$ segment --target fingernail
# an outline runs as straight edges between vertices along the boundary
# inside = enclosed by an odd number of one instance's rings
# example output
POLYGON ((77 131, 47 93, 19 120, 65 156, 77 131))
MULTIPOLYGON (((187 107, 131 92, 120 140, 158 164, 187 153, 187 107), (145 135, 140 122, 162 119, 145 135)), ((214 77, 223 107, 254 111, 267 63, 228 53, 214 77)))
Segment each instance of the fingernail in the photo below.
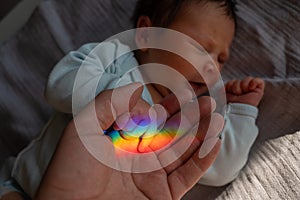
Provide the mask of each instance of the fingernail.
POLYGON ((192 102, 195 101, 195 97, 196 98, 193 91, 192 91, 188 89, 182 89, 184 90, 180 90, 176 93, 176 97, 177 97, 179 102, 183 103, 183 104, 187 102, 192 101, 192 102))
POLYGON ((198 98, 193 98, 189 100, 188 103, 194 103, 197 99, 198 98))
MULTIPOLYGON (((129 122, 130 122, 131 118, 130 114, 131 113, 127 112, 123 114, 117 118, 115 122, 115 127, 113 128, 124 129, 129 122)), ((130 131, 128 126, 127 129, 128 127, 127 131, 130 131)))
POLYGON ((212 115, 210 125, 206 133, 205 139, 203 140, 207 140, 211 138, 219 138, 219 137, 221 134, 222 130, 224 127, 224 121, 222 116, 218 114, 213 114, 213 117, 212 115))
POLYGON ((218 141, 220 139, 217 137, 213 137, 215 138, 211 138, 204 141, 200 148, 199 154, 199 158, 201 159, 207 156, 211 151, 214 147, 218 141))
POLYGON ((208 128, 210 129, 208 130, 204 139, 204 140, 208 140, 212 138, 219 138, 220 134, 220 131, 217 131, 212 128, 208 128))

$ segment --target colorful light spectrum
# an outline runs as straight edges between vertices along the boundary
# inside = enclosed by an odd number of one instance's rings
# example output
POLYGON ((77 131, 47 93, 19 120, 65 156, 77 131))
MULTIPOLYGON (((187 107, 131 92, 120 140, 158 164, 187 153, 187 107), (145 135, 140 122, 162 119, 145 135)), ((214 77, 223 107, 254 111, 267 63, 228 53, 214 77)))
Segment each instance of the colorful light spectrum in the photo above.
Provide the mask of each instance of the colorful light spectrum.
POLYGON ((117 130, 107 131, 103 132, 112 139, 112 143, 113 143, 115 147, 123 151, 131 153, 147 153, 156 151, 161 149, 165 147, 171 143, 177 135, 183 135, 178 133, 180 132, 178 131, 174 131, 177 129, 165 129, 158 132, 150 132, 152 131, 141 132, 137 131, 142 129, 139 129, 139 128, 134 131, 129 133, 128 132, 118 131, 117 130))

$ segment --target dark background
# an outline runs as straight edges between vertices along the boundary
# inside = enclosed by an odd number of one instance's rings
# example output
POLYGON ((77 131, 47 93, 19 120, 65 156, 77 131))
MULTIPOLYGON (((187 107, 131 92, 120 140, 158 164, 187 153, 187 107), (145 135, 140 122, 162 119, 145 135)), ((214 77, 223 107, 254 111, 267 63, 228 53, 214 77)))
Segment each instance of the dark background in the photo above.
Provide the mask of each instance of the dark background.
POLYGON ((22 0, 6 0, 4 3, 3 0, 0 4, 0 20, 6 16, 9 12, 12 9, 22 0))

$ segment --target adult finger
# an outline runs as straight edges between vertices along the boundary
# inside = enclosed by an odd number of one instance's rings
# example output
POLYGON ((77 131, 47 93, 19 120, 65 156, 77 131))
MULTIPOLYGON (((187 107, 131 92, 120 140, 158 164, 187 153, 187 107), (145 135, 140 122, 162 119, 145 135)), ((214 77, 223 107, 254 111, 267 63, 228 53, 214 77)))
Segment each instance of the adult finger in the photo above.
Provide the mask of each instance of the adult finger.
POLYGON ((222 116, 214 112, 211 116, 208 116, 201 120, 198 129, 191 130, 191 133, 186 135, 168 149, 161 153, 160 153, 158 157, 163 166, 166 166, 165 169, 167 173, 171 173, 188 160, 194 153, 196 151, 200 149, 201 150, 199 156, 204 157, 209 153, 214 146, 219 134, 223 128, 224 124, 224 120, 222 116), (166 163, 171 158, 176 161, 170 164, 166 163), (198 131, 194 138, 193 131, 198 131), (186 147, 187 144, 190 144, 190 146, 186 147), (166 164, 169 164, 167 167, 166 164))
POLYGON ((150 199, 156 200, 157 199, 169 200, 173 199, 169 188, 168 179, 167 175, 163 169, 162 169, 151 172, 145 173, 136 173, 132 174, 133 180, 137 188, 146 196, 150 199))
POLYGON ((210 152, 210 153, 203 158, 199 158, 198 153, 199 155, 199 151, 195 152, 191 158, 185 163, 173 172, 168 176, 168 180, 171 192, 173 199, 179 199, 197 183, 214 161, 216 158, 220 149, 221 143, 222 142, 218 139, 215 145, 210 152))
POLYGON ((200 98, 195 101, 189 102, 182 106, 181 110, 169 118, 164 127, 164 132, 168 132, 172 133, 174 129, 179 128, 181 129, 177 130, 177 132, 183 134, 187 132, 197 124, 199 123, 200 118, 205 118, 206 116, 211 114, 216 108, 216 102, 210 97, 206 96, 200 98), (181 125, 180 127, 178 126, 181 125))
MULTIPOLYGON (((192 100, 193 96, 191 90, 181 90, 175 94, 173 93, 164 98, 160 103, 152 107, 154 112, 156 112, 157 117, 154 117, 158 119, 163 119, 172 118, 172 124, 166 125, 163 127, 169 126, 172 130, 167 133, 159 127, 159 130, 153 135, 151 133, 152 137, 148 137, 149 135, 145 133, 145 139, 143 136, 143 141, 141 142, 141 146, 140 150, 143 151, 146 149, 151 149, 153 152, 167 145, 172 141, 173 137, 174 130, 178 129, 180 123, 181 122, 177 120, 180 118, 181 109, 192 100)), ((170 122, 170 120, 167 122, 158 122, 158 124, 163 126, 166 123, 170 122)), ((196 105, 194 101, 192 104, 196 105)))
POLYGON ((174 128, 179 128, 176 133, 184 134, 186 133, 196 125, 200 125, 199 124, 200 119, 203 119, 212 113, 216 108, 216 102, 210 97, 206 96, 198 99, 196 101, 190 102, 186 104, 182 107, 180 111, 175 114, 170 118, 168 120, 165 125, 164 130, 164 132, 168 132, 173 133, 171 132, 175 129, 174 128), (173 126, 178 125, 178 127, 173 126), (180 123, 180 128, 179 126, 180 123))
POLYGON ((124 137, 128 132, 128 136, 134 136, 134 137, 138 136, 138 137, 142 134, 147 130, 147 125, 149 125, 151 120, 149 114, 151 108, 150 106, 147 102, 142 99, 138 99, 135 106, 133 108, 117 117, 114 124, 113 129, 116 130, 122 130, 124 133, 124 137))
POLYGON ((168 139, 170 144, 172 141, 172 145, 166 149, 158 153, 158 157, 163 166, 167 166, 165 171, 170 172, 176 168, 187 159, 198 149, 200 144, 204 139, 209 129, 209 137, 217 137, 217 136, 223 127, 223 119, 219 114, 210 114, 216 107, 215 101, 209 97, 202 97, 198 99, 198 107, 201 117, 195 117, 194 111, 195 107, 184 106, 183 110, 183 114, 181 117, 179 114, 170 119, 166 124, 163 132, 156 138, 154 138, 150 146, 153 148, 157 145, 160 144, 161 138, 168 139), (174 124, 176 124, 176 122, 184 124, 180 130, 175 131, 177 127, 174 128, 174 124), (174 136, 174 134, 179 134, 182 136, 178 137, 174 136), (176 161, 171 164, 170 166, 171 161, 176 161))

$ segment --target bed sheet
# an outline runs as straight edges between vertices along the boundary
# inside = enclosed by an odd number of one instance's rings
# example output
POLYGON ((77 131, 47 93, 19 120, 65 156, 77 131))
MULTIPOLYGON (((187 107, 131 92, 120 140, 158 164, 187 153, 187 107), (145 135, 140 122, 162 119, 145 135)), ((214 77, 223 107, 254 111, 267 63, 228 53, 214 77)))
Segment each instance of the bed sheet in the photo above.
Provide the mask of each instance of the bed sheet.
POLYGON ((210 200, 229 200, 246 199, 265 200, 270 199, 275 200, 289 199, 294 200, 300 198, 300 191, 298 190, 300 182, 300 161, 299 157, 300 149, 300 132, 289 134, 278 138, 265 141, 260 144, 255 146, 254 150, 247 164, 233 183, 227 186, 216 188, 197 185, 182 199, 185 200, 203 199, 210 200))
POLYGON ((15 155, 34 138, 38 135, 44 125, 49 118, 53 111, 44 99, 44 89, 49 74, 54 65, 67 53, 78 48, 85 43, 102 41, 110 36, 120 32, 131 26, 130 18, 133 11, 135 0, 122 1, 98 0, 67 0, 63 1, 57 0, 42 0, 25 26, 16 34, 6 42, 0 45, 0 167, 8 156, 15 155))
MULTIPOLYGON (((44 98, 44 89, 48 75, 54 65, 67 53, 78 48, 86 42, 98 42, 131 27, 130 17, 136 0, 88 0, 42 0, 26 25, 15 35, 9 40, 0 46, 0 166, 6 157, 16 154, 39 133, 53 111, 44 98)), ((263 77, 267 83, 265 96, 260 106, 260 115, 257 123, 260 129, 259 141, 278 137, 287 133, 292 133, 300 129, 300 68, 299 64, 300 58, 300 2, 296 0, 280 1, 266 0, 260 1, 238 1, 238 29, 232 48, 231 58, 225 67, 223 76, 225 81, 234 78, 241 78, 249 75, 263 77)))

